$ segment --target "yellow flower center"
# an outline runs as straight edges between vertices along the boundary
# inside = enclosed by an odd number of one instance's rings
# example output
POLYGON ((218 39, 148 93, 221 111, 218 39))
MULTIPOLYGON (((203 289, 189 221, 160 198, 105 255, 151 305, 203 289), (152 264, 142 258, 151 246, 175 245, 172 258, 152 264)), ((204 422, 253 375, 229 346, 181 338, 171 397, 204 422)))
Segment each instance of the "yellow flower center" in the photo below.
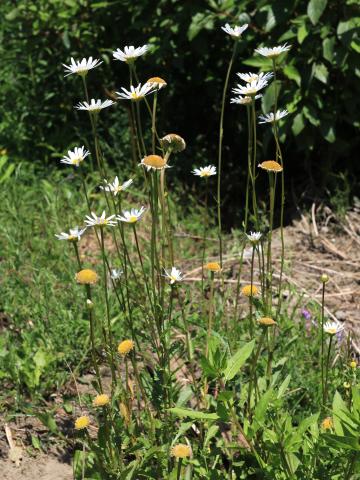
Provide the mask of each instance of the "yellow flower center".
POLYGON ((192 452, 191 449, 191 447, 185 444, 178 444, 171 448, 171 455, 177 458, 183 458, 190 457, 192 452))
POLYGON ((221 270, 221 267, 219 263, 215 262, 210 262, 205 265, 204 264, 204 269, 209 270, 207 271, 218 272, 221 270))
POLYGON ((75 428, 76 430, 80 430, 84 429, 88 427, 90 423, 89 417, 87 416, 81 416, 77 418, 75 422, 75 428))
POLYGON ((118 346, 118 353, 123 356, 127 355, 134 347, 134 342, 131 340, 123 340, 118 346))
POLYGON ((322 422, 322 424, 321 425, 323 429, 328 430, 326 429, 331 429, 333 425, 333 422, 331 417, 326 417, 322 422))
POLYGON ((259 289, 254 285, 246 285, 241 290, 243 295, 249 297, 258 295, 259 291, 259 289))
POLYGON ((161 169, 165 167, 166 163, 165 159, 158 155, 149 155, 145 157, 144 156, 143 163, 144 165, 157 169, 161 169))
POLYGON ((151 84, 156 84, 160 86, 165 86, 168 84, 160 77, 150 77, 152 78, 148 79, 146 83, 151 84))
POLYGON ((280 172, 284 169, 283 168, 278 162, 271 160, 267 160, 258 165, 260 166, 259 167, 267 171, 276 172, 274 173, 280 172))
POLYGON ((75 276, 77 283, 82 284, 90 284, 88 285, 95 284, 98 280, 98 276, 96 272, 90 269, 84 269, 78 272, 77 272, 75 276))
POLYGON ((351 361, 350 363, 350 367, 353 369, 355 369, 357 366, 357 362, 355 361, 351 361))
POLYGON ((137 216, 133 215, 129 217, 128 221, 129 223, 133 223, 137 222, 138 218, 137 216))
POLYGON ((335 327, 331 327, 333 328, 328 328, 327 331, 327 333, 331 335, 335 335, 337 330, 335 327))

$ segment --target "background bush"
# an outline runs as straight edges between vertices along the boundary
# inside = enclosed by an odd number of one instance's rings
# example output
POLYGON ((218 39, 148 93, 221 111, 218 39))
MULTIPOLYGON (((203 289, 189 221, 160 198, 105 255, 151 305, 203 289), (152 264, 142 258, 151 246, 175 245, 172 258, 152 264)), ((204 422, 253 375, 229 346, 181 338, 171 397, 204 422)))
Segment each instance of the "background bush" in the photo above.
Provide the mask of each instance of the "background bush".
MULTIPOLYGON (((218 116, 224 75, 232 51, 232 41, 219 27, 225 23, 249 23, 250 27, 244 36, 231 78, 231 86, 237 82, 235 72, 269 67, 268 60, 251 54, 259 44, 271 46, 287 41, 293 46, 280 73, 281 90, 279 106, 288 108, 291 113, 282 130, 289 188, 295 199, 311 196, 329 187, 331 191, 347 194, 359 169, 356 159, 359 146, 359 56, 360 46, 357 28, 360 24, 360 12, 357 0, 279 0, 275 1, 195 0, 188 2, 180 0, 103 1, 83 0, 4 0, 0 6, 0 23, 2 70, 2 81, 0 85, 0 145, 7 150, 11 160, 23 159, 49 165, 71 145, 83 143, 87 117, 74 111, 73 106, 84 97, 76 78, 65 79, 61 63, 69 63, 71 57, 93 56, 102 58, 104 65, 90 76, 91 95, 100 98, 128 83, 127 66, 112 60, 111 50, 131 44, 135 45, 150 44, 152 52, 136 64, 141 81, 158 74, 168 81, 167 91, 162 96, 161 124, 163 133, 178 132, 187 140, 188 148, 181 167, 184 183, 188 183, 188 169, 195 164, 216 163, 218 116)), ((234 197, 243 185, 246 146, 245 109, 227 102, 224 148, 225 202, 229 218, 240 217, 234 197)), ((117 107, 106 112, 106 138, 110 145, 115 147, 112 160, 123 166, 130 157, 127 124, 127 102, 120 102, 117 107)), ((260 155, 268 159, 274 154, 270 130, 262 126, 260 155)), ((262 100, 262 109, 267 113, 271 108, 273 93, 270 86, 262 100)))

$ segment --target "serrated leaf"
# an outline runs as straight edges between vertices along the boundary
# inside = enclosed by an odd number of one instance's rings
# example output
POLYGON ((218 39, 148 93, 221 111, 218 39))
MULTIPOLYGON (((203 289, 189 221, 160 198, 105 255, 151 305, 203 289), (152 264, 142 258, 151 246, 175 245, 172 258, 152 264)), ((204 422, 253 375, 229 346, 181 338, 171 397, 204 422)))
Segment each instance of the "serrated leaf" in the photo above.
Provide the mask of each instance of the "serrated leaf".
POLYGON ((253 340, 245 345, 229 359, 226 369, 223 371, 225 382, 230 380, 234 378, 251 354, 254 348, 255 344, 255 340, 253 340))
POLYGON ((174 407, 167 410, 169 411, 175 415, 182 418, 186 417, 194 419, 203 420, 216 420, 219 418, 217 414, 216 413, 212 413, 202 412, 190 409, 174 407))
POLYGON ((313 25, 316 25, 318 22, 325 9, 327 4, 327 0, 310 0, 307 7, 307 13, 313 25))

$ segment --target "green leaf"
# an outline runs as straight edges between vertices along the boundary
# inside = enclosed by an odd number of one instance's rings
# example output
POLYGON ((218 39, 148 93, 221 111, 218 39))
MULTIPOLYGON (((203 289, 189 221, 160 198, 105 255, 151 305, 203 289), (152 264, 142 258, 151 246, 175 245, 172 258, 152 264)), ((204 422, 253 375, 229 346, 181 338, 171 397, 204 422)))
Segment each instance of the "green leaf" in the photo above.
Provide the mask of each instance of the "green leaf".
POLYGON ((313 25, 316 25, 318 22, 325 9, 327 4, 327 0, 310 0, 307 7, 307 13, 313 25))
POLYGON ((291 378, 291 374, 289 374, 284 380, 280 386, 278 391, 277 398, 279 399, 283 396, 287 389, 289 385, 291 378))
POLYGON ((215 425, 212 425, 208 430, 205 437, 204 443, 204 447, 205 449, 213 437, 215 437, 219 429, 219 426, 215 425))
POLYGON ((356 437, 343 436, 335 435, 324 434, 323 437, 326 440, 328 444, 338 448, 349 450, 360 451, 360 446, 356 437))
POLYGON ((191 409, 174 407, 167 410, 169 411, 175 415, 182 418, 185 417, 201 420, 216 420, 220 417, 215 413, 209 413, 197 411, 191 409))
POLYGON ((260 58, 254 57, 243 61, 242 63, 249 66, 263 69, 268 71, 272 69, 272 61, 266 58, 260 58))
POLYGON ((322 64, 316 64, 314 70, 314 76, 320 81, 325 84, 327 84, 328 80, 328 77, 329 73, 327 68, 324 64, 320 63, 322 64))
POLYGON ((302 114, 303 113, 298 113, 294 118, 292 125, 292 131, 295 136, 299 135, 304 128, 305 127, 304 118, 302 114))
MULTIPOLYGON (((258 424, 258 426, 262 426, 265 418, 265 414, 268 407, 274 396, 274 391, 271 387, 264 395, 262 395, 259 401, 256 405, 254 412, 254 419, 258 424)), ((257 429, 256 425, 254 429, 257 429)))
POLYGON ((192 18, 192 20, 188 30, 187 36, 189 41, 192 41, 204 28, 209 29, 213 28, 213 24, 214 14, 212 13, 200 13, 200 12, 195 14, 192 18))
POLYGON ((297 37, 299 44, 302 44, 305 39, 308 35, 309 34, 309 30, 306 23, 303 23, 299 28, 297 33, 297 37))
POLYGON ((335 37, 329 37, 324 39, 322 44, 323 48, 323 57, 330 62, 334 61, 333 60, 334 54, 334 48, 336 40, 335 37))
POLYGON ((255 344, 255 340, 252 341, 243 346, 240 350, 233 355, 228 362, 226 369, 223 371, 224 375, 225 382, 234 378, 251 354, 254 348, 255 344))
POLYGON ((286 77, 290 79, 295 81, 298 86, 302 85, 301 84, 301 77, 299 72, 295 66, 291 65, 286 65, 283 70, 284 73, 286 77))

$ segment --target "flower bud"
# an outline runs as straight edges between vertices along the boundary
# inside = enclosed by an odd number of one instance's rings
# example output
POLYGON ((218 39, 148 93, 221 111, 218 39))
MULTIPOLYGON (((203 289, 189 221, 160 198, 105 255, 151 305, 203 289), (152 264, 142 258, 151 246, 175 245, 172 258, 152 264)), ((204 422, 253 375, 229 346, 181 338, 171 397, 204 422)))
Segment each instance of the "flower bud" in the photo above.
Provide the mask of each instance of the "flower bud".
POLYGON ((329 281, 329 277, 328 275, 324 273, 324 274, 321 275, 321 282, 325 284, 326 283, 329 281))

